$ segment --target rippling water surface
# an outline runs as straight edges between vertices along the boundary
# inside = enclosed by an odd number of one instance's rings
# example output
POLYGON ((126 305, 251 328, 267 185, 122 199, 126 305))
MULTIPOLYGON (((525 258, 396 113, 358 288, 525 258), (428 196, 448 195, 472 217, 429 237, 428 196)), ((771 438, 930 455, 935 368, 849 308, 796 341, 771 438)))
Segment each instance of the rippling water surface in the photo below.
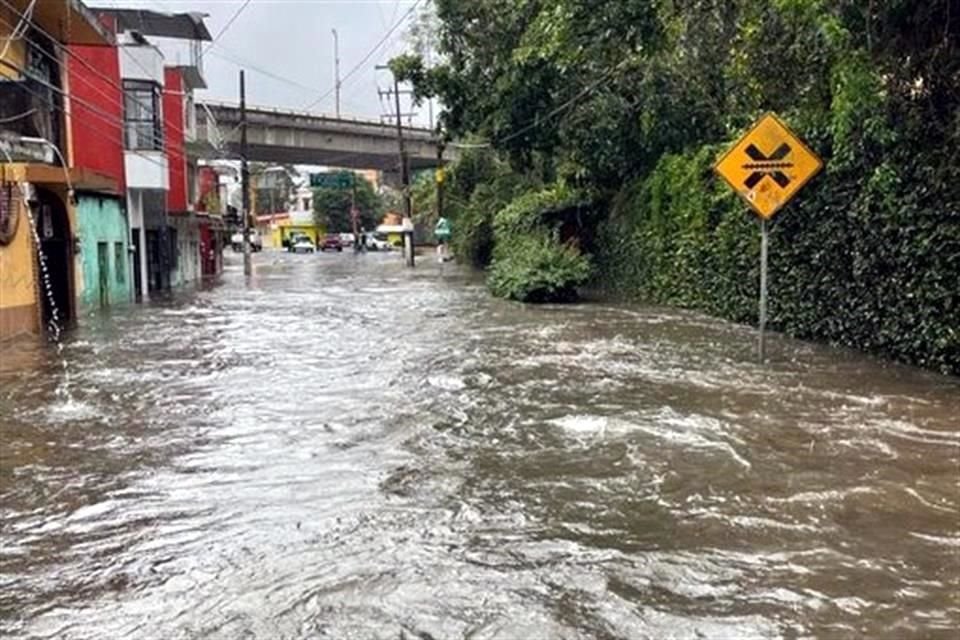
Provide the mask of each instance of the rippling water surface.
POLYGON ((89 319, 66 339, 72 397, 57 392, 63 374, 53 349, 21 343, 0 352, 0 636, 20 638, 474 638, 955 638, 960 622, 960 381, 827 348, 775 339, 772 366, 752 363, 750 330, 678 311, 605 303, 529 308, 489 298, 476 279, 458 268, 424 261, 410 273, 396 256, 294 256, 260 253, 253 283, 246 286, 234 263, 219 286, 89 319))

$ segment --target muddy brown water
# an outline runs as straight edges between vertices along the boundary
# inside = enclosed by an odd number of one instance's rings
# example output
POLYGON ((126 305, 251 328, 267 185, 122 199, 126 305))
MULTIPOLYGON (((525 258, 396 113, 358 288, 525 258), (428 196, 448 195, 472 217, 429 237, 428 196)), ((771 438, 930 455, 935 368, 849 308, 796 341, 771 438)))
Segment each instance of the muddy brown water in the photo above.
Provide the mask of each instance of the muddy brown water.
POLYGON ((469 272, 425 260, 411 273, 394 256, 261 254, 249 287, 233 259, 221 284, 159 302, 90 317, 66 338, 72 397, 63 395, 57 351, 28 341, 5 347, 0 359, 0 636, 15 638, 434 638, 955 638, 960 624, 960 381, 826 347, 774 338, 769 367, 751 362, 751 330, 681 311, 600 302, 562 307, 527 307, 491 299, 469 272))

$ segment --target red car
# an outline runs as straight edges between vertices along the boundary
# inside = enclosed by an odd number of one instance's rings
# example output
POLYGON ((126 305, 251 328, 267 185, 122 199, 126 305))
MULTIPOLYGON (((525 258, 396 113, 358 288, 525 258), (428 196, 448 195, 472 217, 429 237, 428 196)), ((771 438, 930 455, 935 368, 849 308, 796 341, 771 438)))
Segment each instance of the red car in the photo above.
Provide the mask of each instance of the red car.
POLYGON ((320 245, 320 251, 334 250, 342 253, 343 248, 338 234, 330 234, 325 236, 320 245))

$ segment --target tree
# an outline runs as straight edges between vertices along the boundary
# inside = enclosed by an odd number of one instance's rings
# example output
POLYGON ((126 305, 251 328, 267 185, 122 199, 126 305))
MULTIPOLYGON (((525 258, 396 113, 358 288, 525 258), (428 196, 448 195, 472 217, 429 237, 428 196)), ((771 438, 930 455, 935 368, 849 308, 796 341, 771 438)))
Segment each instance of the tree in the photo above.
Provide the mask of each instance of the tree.
POLYGON ((663 303, 693 307, 743 322, 756 316, 756 229, 743 204, 717 183, 710 169, 717 155, 766 109, 776 111, 824 158, 825 168, 778 219, 772 238, 779 248, 772 278, 779 288, 769 310, 772 324, 789 335, 820 338, 960 374, 960 336, 954 322, 960 302, 960 90, 960 13, 954 0, 683 0, 472 0, 436 0, 438 65, 430 66, 418 50, 390 61, 396 77, 412 82, 416 99, 435 96, 443 106, 440 120, 445 136, 483 148, 452 169, 447 206, 455 214, 453 244, 459 257, 484 266, 493 252, 496 290, 526 291, 565 264, 562 248, 548 242, 537 229, 505 228, 497 222, 508 209, 526 217, 532 210, 514 207, 525 191, 567 186, 590 200, 591 219, 577 211, 577 227, 567 222, 549 238, 565 243, 574 227, 580 235, 576 245, 592 252, 602 283, 663 303))
POLYGON ((360 229, 373 229, 381 217, 384 209, 382 200, 368 180, 350 171, 337 172, 348 181, 355 181, 355 201, 352 187, 336 188, 314 188, 314 218, 317 226, 325 226, 329 233, 352 232, 351 208, 354 202, 360 214, 360 229))

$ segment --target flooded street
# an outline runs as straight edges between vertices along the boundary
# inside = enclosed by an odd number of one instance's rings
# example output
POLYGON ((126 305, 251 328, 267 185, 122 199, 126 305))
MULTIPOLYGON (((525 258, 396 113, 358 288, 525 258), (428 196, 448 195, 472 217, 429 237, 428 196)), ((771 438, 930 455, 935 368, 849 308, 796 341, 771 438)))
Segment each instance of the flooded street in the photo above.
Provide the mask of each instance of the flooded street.
POLYGON ((616 303, 529 307, 493 299, 470 272, 424 259, 411 273, 396 255, 295 255, 263 253, 248 288, 234 256, 220 285, 90 320, 66 338, 67 390, 55 349, 20 343, 0 354, 0 636, 15 638, 344 638, 491 639, 542 638, 955 638, 960 621, 960 381, 851 353, 782 339, 770 341, 771 366, 752 362, 753 331, 694 314, 616 303))

